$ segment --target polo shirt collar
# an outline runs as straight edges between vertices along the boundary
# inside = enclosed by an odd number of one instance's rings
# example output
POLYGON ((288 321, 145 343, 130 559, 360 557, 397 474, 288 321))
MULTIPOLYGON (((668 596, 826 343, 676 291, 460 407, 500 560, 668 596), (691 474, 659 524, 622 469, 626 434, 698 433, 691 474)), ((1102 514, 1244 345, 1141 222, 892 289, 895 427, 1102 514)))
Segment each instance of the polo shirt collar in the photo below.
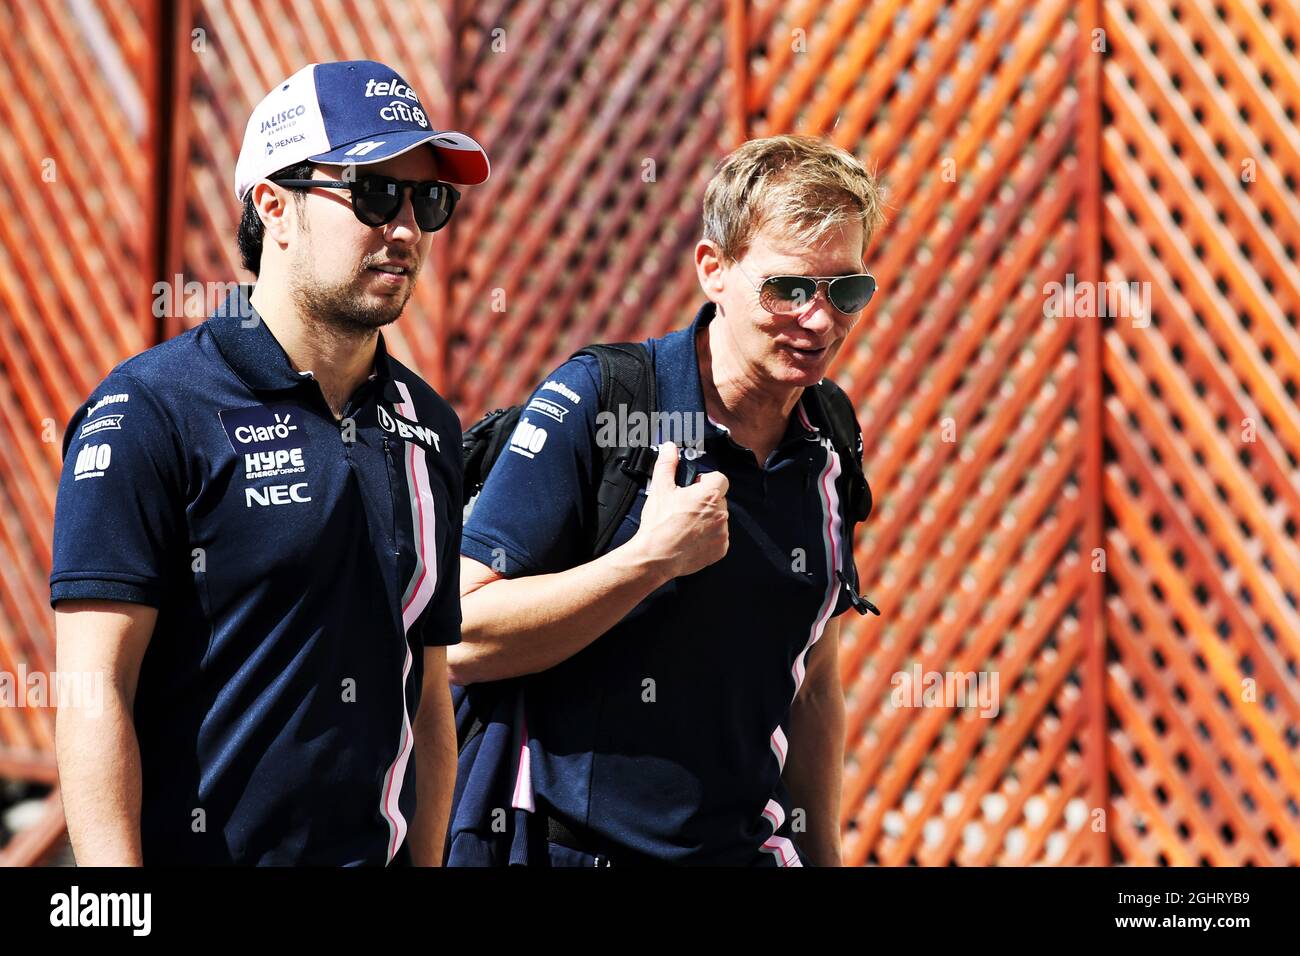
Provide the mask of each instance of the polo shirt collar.
MULTIPOLYGON (((672 332, 657 341, 654 357, 659 409, 664 412, 696 413, 705 411, 696 340, 697 331, 716 317, 716 303, 706 302, 697 312, 689 327, 672 332)), ((811 400, 806 388, 791 415, 786 435, 799 434, 810 436, 819 435, 820 417, 816 402, 811 400), (811 428, 804 425, 805 416, 811 428), (800 414, 801 407, 805 414, 800 414)), ((724 430, 709 419, 710 428, 720 431, 724 430)))
MULTIPOLYGON (((283 348, 250 301, 253 286, 240 284, 205 322, 226 362, 244 383, 253 391, 277 391, 295 388, 312 379, 312 373, 296 371, 283 348)), ((373 372, 368 378, 382 387, 392 380, 392 370, 383 335, 378 333, 373 372)))

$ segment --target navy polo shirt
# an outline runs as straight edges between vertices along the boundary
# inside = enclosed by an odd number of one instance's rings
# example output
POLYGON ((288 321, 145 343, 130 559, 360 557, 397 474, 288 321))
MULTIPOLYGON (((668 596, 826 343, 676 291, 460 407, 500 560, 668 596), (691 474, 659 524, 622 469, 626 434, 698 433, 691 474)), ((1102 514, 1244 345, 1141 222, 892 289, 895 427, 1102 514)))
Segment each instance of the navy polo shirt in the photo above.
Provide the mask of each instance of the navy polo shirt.
MULTIPOLYGON (((562 820, 579 824, 614 844, 669 862, 726 865, 799 865, 798 833, 792 831, 792 806, 782 780, 791 705, 804 677, 807 654, 831 618, 850 607, 849 593, 832 573, 847 563, 853 584, 851 528, 842 505, 848 488, 828 432, 806 392, 792 414, 782 442, 762 466, 705 415, 694 333, 715 316, 712 304, 703 307, 690 327, 647 342, 653 352, 660 410, 684 438, 686 415, 704 418, 703 453, 695 459, 700 472, 720 471, 728 477, 729 550, 721 561, 661 586, 589 647, 525 683, 526 742, 514 788, 514 806, 532 810, 540 802, 562 820)), ((593 492, 600 384, 597 360, 582 355, 563 364, 533 393, 510 444, 493 468, 465 526, 461 553, 514 577, 561 571, 590 559, 583 551, 596 517, 593 492)), ((613 540, 616 548, 636 533, 645 496, 644 488, 613 540)))
POLYGON ((141 828, 145 863, 384 864, 401 855, 415 808, 412 725, 419 702, 424 647, 457 643, 460 635, 458 556, 462 513, 460 426, 456 414, 420 377, 389 356, 380 335, 373 370, 337 421, 309 372, 298 373, 241 288, 205 323, 118 365, 72 417, 64 439, 64 464, 55 517, 51 602, 88 597, 156 606, 158 619, 141 668, 134 709, 143 780, 141 828))

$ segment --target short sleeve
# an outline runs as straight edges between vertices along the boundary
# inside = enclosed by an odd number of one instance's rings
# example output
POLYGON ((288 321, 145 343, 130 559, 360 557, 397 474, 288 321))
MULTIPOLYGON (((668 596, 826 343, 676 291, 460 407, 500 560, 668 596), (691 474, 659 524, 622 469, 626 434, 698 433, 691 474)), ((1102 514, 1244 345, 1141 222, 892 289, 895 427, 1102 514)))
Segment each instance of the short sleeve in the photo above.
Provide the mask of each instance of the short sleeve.
POLYGON ((562 365, 532 393, 506 446, 497 459, 466 521, 460 553, 510 577, 562 571, 582 562, 595 518, 593 485, 594 441, 600 390, 599 367, 594 357, 580 356, 562 365))
MULTIPOLYGON (((448 502, 448 531, 440 546, 438 557, 440 564, 438 585, 422 626, 422 642, 425 647, 448 646, 461 643, 460 566, 459 558, 462 538, 463 512, 463 473, 460 467, 459 452, 461 445, 461 433, 459 423, 453 416, 455 441, 447 446, 456 450, 456 467, 447 470, 447 486, 450 498, 448 502)), ((452 429, 448 426, 444 429, 450 435, 452 429)))
POLYGON ((71 418, 63 440, 64 463, 56 501, 51 581, 51 605, 61 600, 93 598, 160 606, 170 572, 179 566, 179 550, 184 548, 185 466, 181 438, 165 409, 139 380, 127 373, 114 370, 71 418))

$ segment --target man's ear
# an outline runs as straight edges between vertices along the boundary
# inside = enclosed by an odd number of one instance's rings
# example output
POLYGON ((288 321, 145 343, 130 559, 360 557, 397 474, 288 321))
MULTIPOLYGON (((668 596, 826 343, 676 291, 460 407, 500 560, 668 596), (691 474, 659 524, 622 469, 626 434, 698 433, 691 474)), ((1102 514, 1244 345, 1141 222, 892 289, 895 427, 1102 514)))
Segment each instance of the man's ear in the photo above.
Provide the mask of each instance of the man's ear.
POLYGON ((711 240, 700 239, 695 248, 695 263, 698 281, 706 297, 712 302, 719 303, 723 292, 723 258, 720 250, 711 240))
POLYGON ((273 185, 264 179, 254 186, 252 193, 253 204, 262 222, 266 239, 274 241, 281 246, 285 245, 292 230, 295 226, 295 218, 299 211, 296 205, 289 201, 289 194, 286 187, 273 185))

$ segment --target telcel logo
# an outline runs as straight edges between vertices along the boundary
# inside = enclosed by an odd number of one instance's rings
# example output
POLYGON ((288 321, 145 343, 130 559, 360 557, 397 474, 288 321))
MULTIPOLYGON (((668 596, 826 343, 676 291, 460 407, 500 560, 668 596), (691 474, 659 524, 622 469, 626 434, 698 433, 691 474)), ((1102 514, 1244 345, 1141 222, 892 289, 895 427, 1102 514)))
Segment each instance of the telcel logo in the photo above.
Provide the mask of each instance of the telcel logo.
POLYGON ((418 98, 410 86, 404 84, 396 79, 385 81, 371 79, 367 82, 365 94, 367 98, 377 96, 401 97, 409 100, 418 102, 418 98))

